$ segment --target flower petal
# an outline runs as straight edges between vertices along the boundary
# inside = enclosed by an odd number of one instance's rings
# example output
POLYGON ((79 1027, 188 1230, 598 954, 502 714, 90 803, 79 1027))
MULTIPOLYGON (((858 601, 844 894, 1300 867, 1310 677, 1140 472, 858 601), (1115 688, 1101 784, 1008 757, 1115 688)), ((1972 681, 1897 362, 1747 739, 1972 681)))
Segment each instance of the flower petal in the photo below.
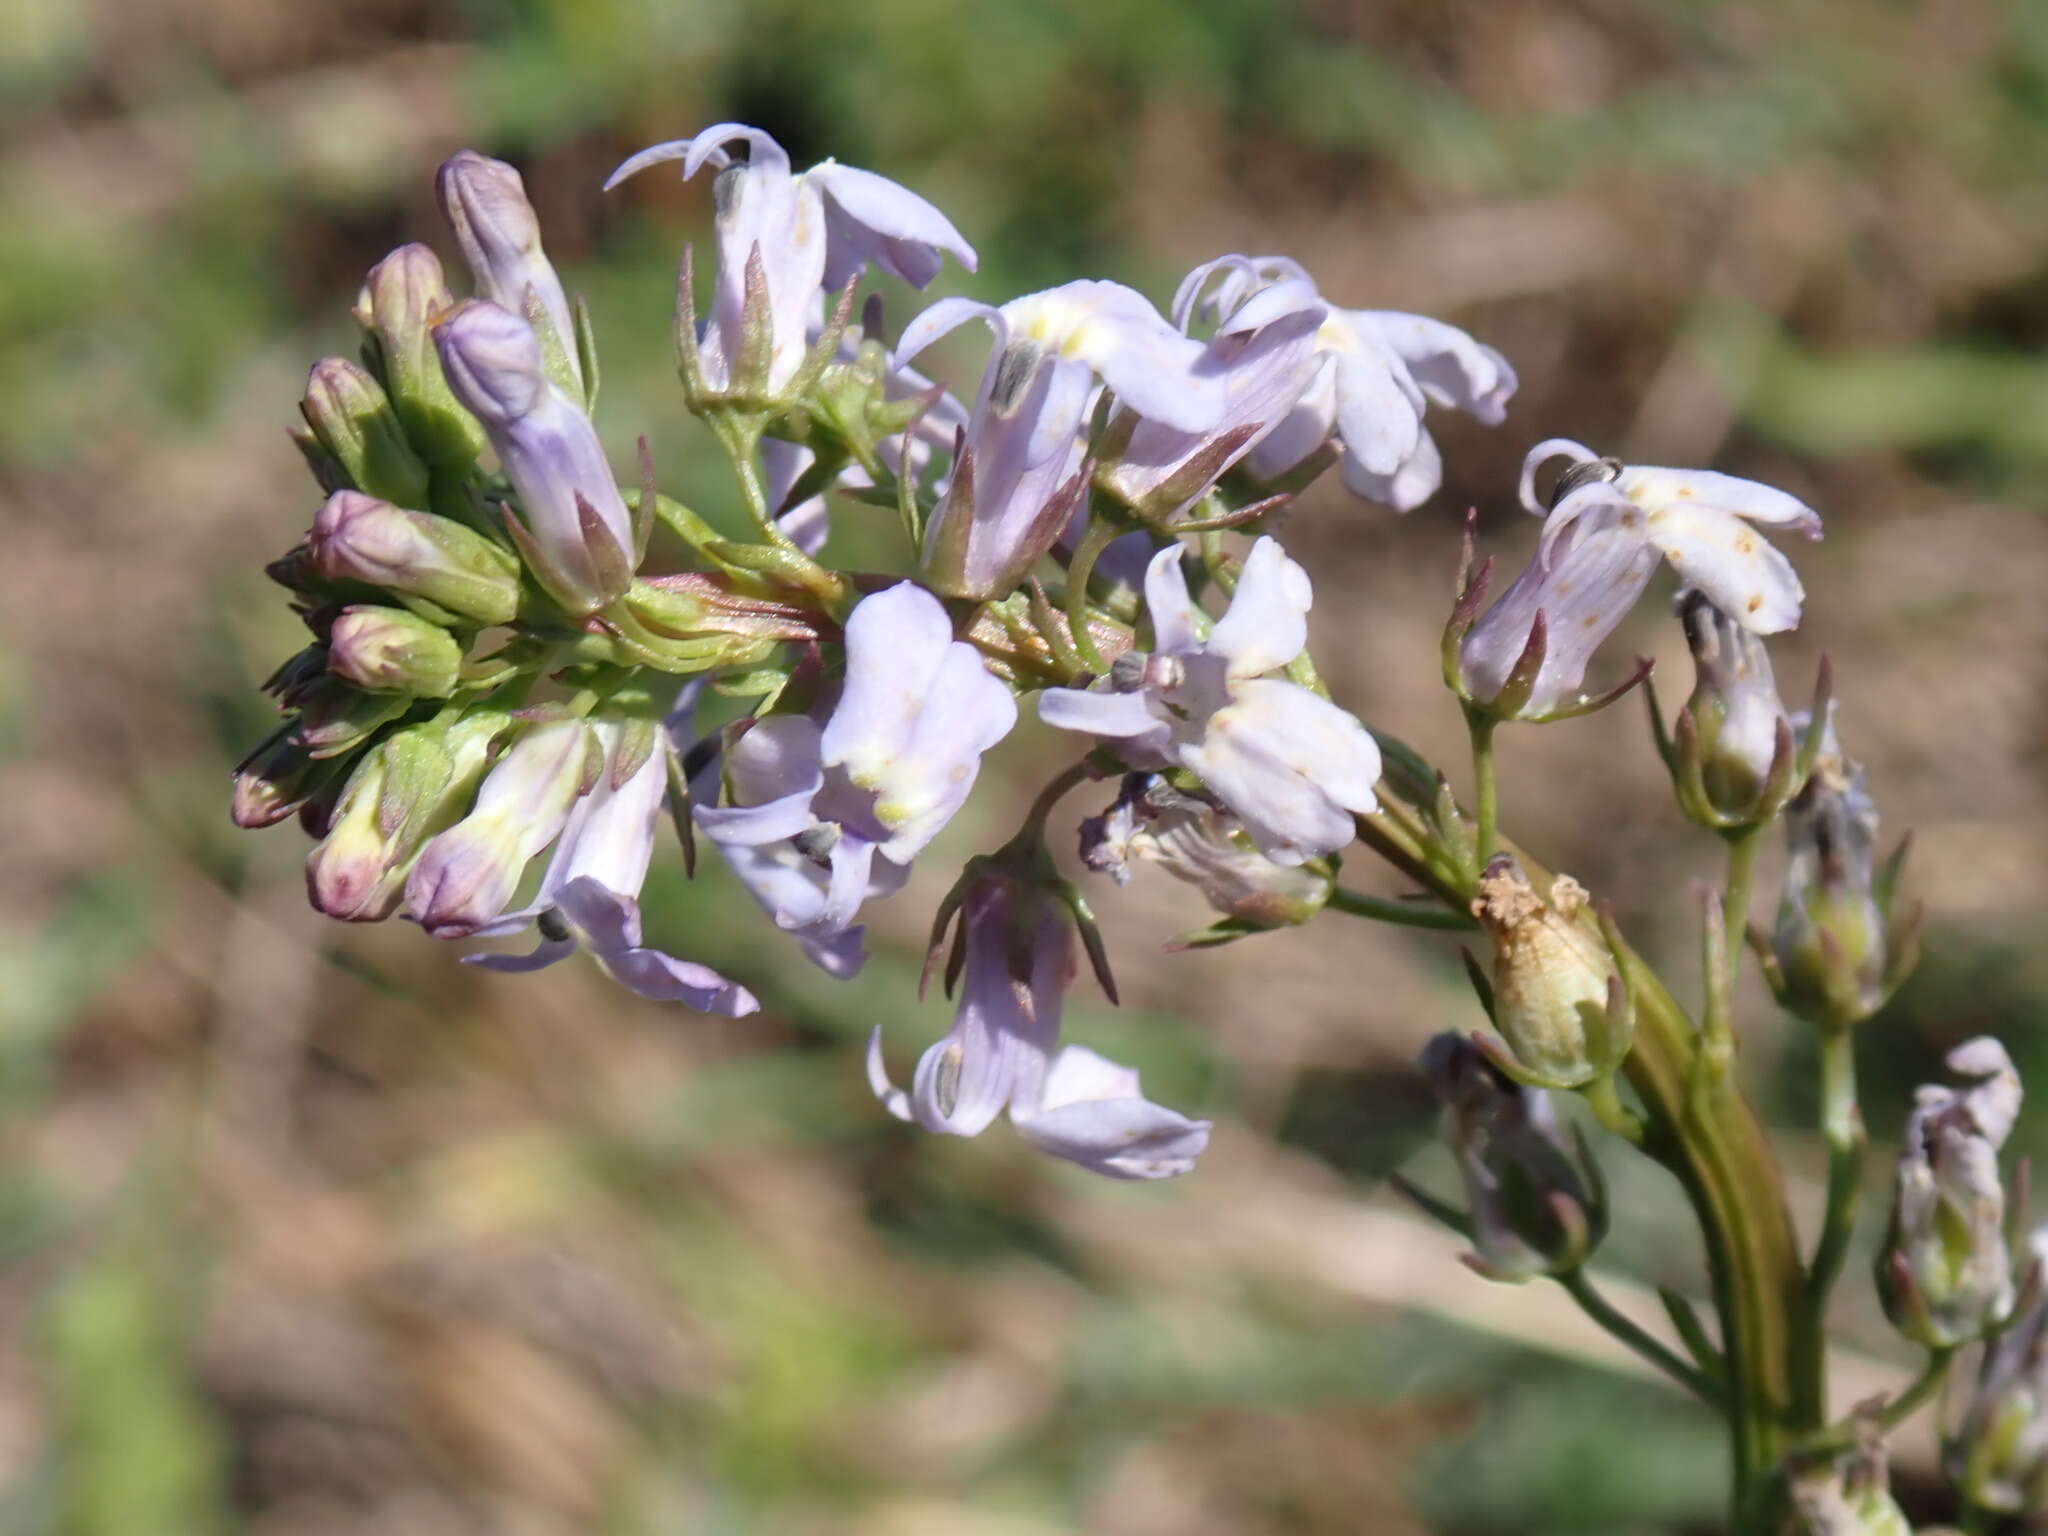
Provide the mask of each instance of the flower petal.
POLYGON ((1196 629, 1196 609, 1189 592, 1181 564, 1183 547, 1176 541, 1155 555, 1147 567, 1144 582, 1147 612, 1153 628, 1155 652, 1166 655, 1184 655, 1200 648, 1196 629))
POLYGON ((1307 573, 1270 537, 1260 537, 1247 556, 1228 610, 1215 624, 1207 645, 1208 651, 1226 658, 1229 678, 1249 678, 1281 668, 1301 653, 1307 642, 1306 616, 1314 598, 1307 573))
POLYGON ((1359 460, 1347 453, 1341 463, 1340 472, 1346 487, 1358 496, 1405 513, 1419 506, 1435 493, 1441 484, 1442 464, 1440 453, 1431 434, 1426 429, 1419 432, 1415 448, 1390 475, 1375 475, 1359 460))
POLYGON ((1008 687, 988 672, 979 654, 970 645, 951 644, 930 686, 929 707, 922 710, 902 751, 876 783, 876 815, 893 835, 881 846, 888 859, 907 864, 938 833, 964 803, 977 777, 981 756, 1004 738, 1017 722, 1017 704, 1008 687))
POLYGON ((631 896, 616 892, 585 875, 569 882, 558 894, 558 910, 605 970, 626 988, 649 1000, 681 1002, 698 1010, 735 1018, 758 1011, 759 1003, 749 991, 709 968, 643 946, 638 903, 631 896))
POLYGON ((1381 756, 1372 735, 1348 712, 1291 683, 1275 679, 1233 683, 1230 704, 1211 715, 1201 741, 1178 749, 1181 763, 1199 775, 1240 819, 1262 853, 1276 863, 1294 865, 1345 846, 1355 834, 1353 814, 1375 810, 1381 756))
POLYGON ((1469 413, 1487 425, 1497 425, 1504 419, 1506 403, 1517 387, 1516 374, 1502 354, 1478 341, 1461 329, 1422 315, 1397 312, 1373 311, 1360 314, 1407 365, 1412 378, 1434 403, 1469 413))
POLYGON ((954 296, 939 299, 922 311, 906 325, 895 350, 893 362, 899 368, 921 353, 939 338, 971 320, 979 319, 987 323, 995 336, 998 349, 1007 343, 1010 328, 1007 317, 996 307, 969 298, 954 296))
POLYGON ((1348 454, 1374 475, 1392 476, 1414 451, 1421 432, 1421 411, 1404 386, 1406 380, 1376 338, 1367 333, 1355 350, 1336 354, 1336 427, 1348 454))
POLYGON ((1194 1120, 1142 1098, 1137 1074, 1081 1046, 1068 1046, 1059 1053, 1046 1077, 1041 1106, 1027 1116, 1012 1115, 1019 1131, 1041 1151, 1072 1161, 1106 1177, 1147 1181, 1189 1172, 1209 1141, 1210 1122, 1194 1120))
POLYGON ((1544 440, 1531 449, 1525 457, 1519 481, 1518 496, 1525 510, 1540 518, 1547 517, 1552 510, 1536 496, 1535 481, 1539 470, 1553 458, 1563 457, 1578 461, 1596 461, 1601 457, 1594 450, 1574 440, 1559 437, 1544 440))
POLYGON ((1751 522, 1794 529, 1816 539, 1822 535, 1820 514, 1796 497, 1760 482, 1706 470, 1687 470, 1628 465, 1615 482, 1616 488, 1653 516, 1666 509, 1709 508, 1738 516, 1751 522))
POLYGON ((923 289, 937 274, 942 263, 940 252, 951 253, 969 273, 976 270, 976 253, 943 213, 926 199, 876 173, 827 161, 805 172, 805 179, 819 187, 825 196, 833 246, 824 282, 835 290, 851 276, 859 260, 870 261, 897 278, 923 289))
POLYGON ((1789 560, 1740 517, 1716 507, 1678 503, 1646 514, 1647 531, 1685 585, 1694 587, 1748 630, 1760 634, 1780 633, 1798 626, 1804 591, 1789 560))
POLYGON ((1040 693, 1038 708, 1040 719, 1050 726, 1111 739, 1126 740, 1154 738, 1163 743, 1170 728, 1153 713, 1144 694, 1107 692, 1068 688, 1052 688, 1040 693))
POLYGON ((845 627, 846 671, 842 694, 821 737, 823 764, 844 766, 856 784, 871 788, 905 750, 926 707, 946 708, 947 702, 935 693, 935 684, 955 642, 951 622, 938 598, 914 583, 902 582, 858 602, 845 627))

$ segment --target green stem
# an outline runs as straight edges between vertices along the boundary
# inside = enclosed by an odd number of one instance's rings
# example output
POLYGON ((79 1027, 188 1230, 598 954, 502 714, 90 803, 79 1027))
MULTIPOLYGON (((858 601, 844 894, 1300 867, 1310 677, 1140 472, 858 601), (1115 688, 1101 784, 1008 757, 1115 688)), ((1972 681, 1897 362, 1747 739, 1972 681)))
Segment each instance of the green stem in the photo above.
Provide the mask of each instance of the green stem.
POLYGON ((1111 669, 1094 642, 1088 618, 1089 586, 1095 564, 1102 552, 1119 532, 1106 520, 1100 517, 1092 519, 1068 563, 1064 600, 1065 613, 1075 646, 1087 667, 1098 674, 1106 673, 1111 669))
POLYGON ((1477 829, 1477 850, 1479 864, 1483 867, 1498 849, 1498 801, 1497 778, 1493 741, 1497 720, 1489 712, 1474 708, 1466 711, 1474 770, 1477 829))
POLYGON ((757 453, 761 432, 758 422, 743 419, 730 412, 713 412, 708 419, 714 435, 726 453, 738 484, 746 511, 765 541, 775 547, 808 558, 781 527, 766 502, 765 490, 760 477, 757 453))
POLYGON ((1582 1269, 1555 1278, 1588 1316, 1606 1332, 1706 1402, 1719 1404, 1722 1394, 1702 1372, 1615 1308, 1597 1289, 1582 1269))
POLYGON ((1829 1454, 1849 1449, 1874 1432, 1881 1435, 1897 1428, 1941 1391, 1957 1352, 1955 1348, 1932 1350, 1921 1372, 1900 1392, 1887 1401, 1878 1413, 1852 1417, 1831 1427, 1810 1447, 1813 1454, 1829 1454))
POLYGON ((1752 897, 1756 861, 1766 824, 1760 823, 1728 833, 1728 868, 1723 910, 1725 930, 1728 935, 1728 982, 1731 990, 1739 972, 1743 950, 1742 937, 1746 930, 1752 897))
POLYGON ((1372 896, 1339 886, 1332 888, 1325 904, 1331 909, 1371 920, 1412 927, 1454 931, 1469 931, 1477 927, 1476 921, 1467 914, 1410 901, 1372 896))
POLYGON ((1820 1032, 1821 1124, 1829 1155, 1826 1207, 1812 1262, 1808 1270, 1799 1317, 1800 1363, 1800 1419, 1804 1425, 1817 1426, 1826 1420, 1827 1406, 1825 1371, 1827 1303, 1848 1253, 1859 1199, 1865 1138, 1857 1097, 1853 1030, 1847 1027, 1826 1027, 1820 1032))

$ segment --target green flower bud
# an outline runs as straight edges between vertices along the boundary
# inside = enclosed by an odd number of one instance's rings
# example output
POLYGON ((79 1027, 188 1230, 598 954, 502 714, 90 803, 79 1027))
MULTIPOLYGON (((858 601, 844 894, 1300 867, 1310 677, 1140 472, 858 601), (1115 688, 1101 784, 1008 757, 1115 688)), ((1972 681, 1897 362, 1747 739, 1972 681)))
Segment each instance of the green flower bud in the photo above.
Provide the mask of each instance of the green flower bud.
POLYGON ((410 441, 429 465, 446 470, 464 470, 478 457, 485 440, 480 423, 457 403, 444 378, 431 327, 454 305, 438 259, 425 245, 410 244, 397 249, 370 270, 358 308, 358 319, 374 337, 390 395, 410 441))
POLYGON ((336 676, 368 692, 400 693, 416 697, 444 698, 454 691, 463 661, 463 648, 444 628, 403 609, 375 606, 351 606, 335 617, 330 631, 328 667, 336 676))
POLYGON ((428 492, 428 474, 381 385, 364 369, 345 358, 329 357, 313 365, 301 411, 321 446, 358 490, 400 505, 425 506, 428 492))
POLYGON ((2029 1261, 2024 1290, 2026 1300, 2015 1320, 1986 1347, 1972 1399, 1946 1457, 1946 1471, 1971 1506, 2003 1514, 2037 1516, 2048 1511, 2048 1282, 2048 1226, 2036 1228, 2028 1240, 2029 1261))
POLYGON ((486 625, 511 622, 519 603, 518 563, 511 552, 481 535, 444 517, 399 508, 354 491, 339 491, 328 499, 315 519, 307 547, 314 573, 331 582, 355 582, 383 588, 401 597, 422 598, 455 615, 486 625))
POLYGON ((308 856, 306 872, 311 903, 324 914, 347 921, 379 921, 391 915, 402 898, 406 877, 426 840, 455 822, 467 809, 489 760, 491 745, 509 723, 509 716, 495 710, 476 712, 450 725, 428 722, 398 730, 365 756, 349 779, 319 845, 308 856))

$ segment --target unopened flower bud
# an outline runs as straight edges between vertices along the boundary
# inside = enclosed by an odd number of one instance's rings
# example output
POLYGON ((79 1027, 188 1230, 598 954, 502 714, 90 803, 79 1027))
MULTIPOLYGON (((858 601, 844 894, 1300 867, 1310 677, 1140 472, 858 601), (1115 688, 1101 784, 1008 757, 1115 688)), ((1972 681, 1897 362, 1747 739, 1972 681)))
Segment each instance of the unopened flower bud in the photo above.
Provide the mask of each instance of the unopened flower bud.
POLYGON ((330 674, 293 693, 293 703, 299 712, 290 739, 304 747, 315 760, 340 756, 364 744, 378 729, 401 716, 413 703, 410 697, 398 694, 365 692, 330 674))
POLYGON ((317 760, 284 729, 248 758, 235 773, 230 816, 237 827, 250 829, 270 826, 289 818, 312 798, 333 769, 330 761, 317 760))
POLYGON ((367 371, 347 358, 329 357, 313 365, 301 409, 319 444, 359 490, 399 505, 424 506, 428 490, 428 470, 410 441, 385 391, 367 371))
POLYGON ((1549 1093, 1509 1081, 1465 1036, 1449 1031, 1429 1040, 1420 1061, 1443 1110, 1443 1132, 1456 1158, 1465 1190, 1477 1256, 1467 1261, 1492 1278, 1511 1281, 1569 1273, 1582 1265, 1604 1232, 1604 1218, 1588 1178, 1565 1141, 1549 1093))
POLYGON ((1808 781, 1784 812, 1788 857, 1785 882, 1772 940, 1780 1002, 1803 1017, 1829 1028, 1846 1027, 1875 1013, 1900 979, 1906 945, 1893 955, 1885 908, 1880 901, 1875 855, 1879 828, 1878 810, 1866 790, 1862 767, 1841 753, 1830 716, 1808 781))
POLYGON ((1792 732, 1763 639, 1714 605, 1702 592, 1690 591, 1681 596, 1679 612, 1696 667, 1696 685, 1686 705, 1685 750, 1698 758, 1699 784, 1709 809, 1721 818, 1745 820, 1771 814, 1777 807, 1770 794, 1773 778, 1790 775, 1792 732))
POLYGON ((444 517, 403 509, 354 491, 339 491, 329 498, 315 518, 308 545, 315 572, 330 581, 355 581, 383 588, 399 596, 424 599, 457 616, 486 625, 508 623, 518 612, 517 561, 502 546, 444 517))
POLYGON ((2016 1319, 1986 1347, 1973 1395, 1958 1432, 1947 1448, 1946 1471, 1971 1506, 2001 1514, 2037 1516, 2048 1511, 2048 1226, 2042 1226, 2029 1236, 2025 1302, 2016 1319))
POLYGON ((1887 1235, 1877 1263, 1877 1283, 1889 1318, 1903 1334, 1930 1348, 1950 1348, 1982 1338, 2006 1319, 2013 1304, 2011 1264, 2004 1233, 2005 1199, 1997 1154, 2019 1115, 2021 1083, 2002 1045, 1983 1036, 1953 1050, 1946 1059, 1950 1070, 1973 1081, 1964 1089, 1924 1086, 1916 1096, 1898 1166, 1887 1235))
POLYGON ((336 616, 330 629, 328 666, 336 676, 369 692, 399 693, 415 697, 442 698, 454 692, 463 659, 462 647, 445 629, 405 609, 366 605, 349 607, 336 616))
POLYGON ((531 726, 491 769, 468 816, 430 840, 406 879, 406 910, 437 938, 466 937, 501 914, 513 895, 527 863, 557 837, 578 799, 592 787, 604 761, 601 743, 582 720, 550 720, 531 726))
POLYGON ((447 377, 459 400, 480 419, 518 497, 521 516, 507 518, 507 528, 539 583, 571 614, 584 615, 602 607, 628 590, 637 556, 634 527, 588 416, 545 376, 539 340, 527 321, 495 304, 467 300, 435 329, 447 377))
POLYGON ((542 250, 538 221, 516 168, 472 150, 462 150, 439 167, 436 183, 437 196, 469 266, 478 296, 533 321, 536 313, 546 324, 534 323, 552 372, 559 372, 562 386, 577 395, 584 389, 576 354, 576 332, 568 301, 558 276, 542 250))
POLYGON ((1809 1466, 1793 1465, 1787 1478, 1791 1509, 1785 1536, 1912 1536, 1912 1525, 1889 1492, 1888 1470, 1881 1445, 1873 1442, 1841 1456, 1809 1466))
POLYGON ((322 842, 309 854, 305 871, 312 905, 328 916, 349 921, 379 921, 396 911, 412 862, 428 838, 448 826, 467 807, 489 760, 490 746, 510 721, 501 711, 479 711, 447 726, 432 721, 398 730, 369 753, 356 768, 329 819, 322 842))
POLYGON ((409 244, 396 249, 367 274, 361 319, 375 337, 390 395, 410 440, 426 463, 442 469, 464 470, 480 453, 484 439, 476 421, 459 405, 449 389, 434 342, 433 327, 454 305, 438 258, 425 245, 409 244))
POLYGON ((1630 1047, 1632 1024, 1612 956, 1600 937, 1579 919, 1588 893, 1567 874, 1555 878, 1546 897, 1533 890, 1513 856, 1497 855, 1482 875, 1472 910, 1494 941, 1494 1021, 1519 1064, 1536 1080, 1553 1087, 1579 1087, 1611 1073, 1630 1047))

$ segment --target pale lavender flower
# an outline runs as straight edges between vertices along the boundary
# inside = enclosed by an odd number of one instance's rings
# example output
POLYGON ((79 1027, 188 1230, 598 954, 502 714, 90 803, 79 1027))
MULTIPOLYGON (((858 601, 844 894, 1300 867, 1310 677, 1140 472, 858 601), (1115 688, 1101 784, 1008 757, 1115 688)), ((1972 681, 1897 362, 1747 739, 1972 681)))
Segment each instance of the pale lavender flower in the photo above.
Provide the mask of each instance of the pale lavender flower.
POLYGON ((1006 1110, 1018 1131, 1041 1150, 1110 1177, 1152 1180, 1188 1172, 1206 1145, 1210 1126, 1143 1099, 1137 1074, 1077 1045, 1055 1053, 1065 992, 1076 971, 1073 930, 1058 907, 1012 879, 999 877, 976 885, 963 905, 965 948, 959 1004, 951 1031, 922 1055, 908 1093, 892 1085, 884 1065, 879 1027, 870 1039, 869 1084, 889 1113, 937 1133, 976 1136, 1006 1110))
MULTIPOLYGON (((1333 440, 1342 449, 1341 472, 1347 486, 1361 496, 1407 512, 1431 496, 1441 482, 1441 458, 1422 421, 1429 404, 1460 410, 1491 426, 1499 424, 1518 381, 1505 357, 1456 328, 1417 314, 1329 308, 1316 334, 1316 351, 1326 364, 1289 415, 1253 450, 1246 466, 1255 477, 1269 481, 1287 474, 1333 440)), ((1184 280, 1174 302, 1175 316, 1185 327, 1200 310, 1229 321, 1275 286, 1295 296, 1290 302, 1321 302, 1312 279, 1300 264, 1286 257, 1231 255, 1200 266, 1184 280)))
POLYGON ((985 597, 1007 594, 1054 543, 1088 489, 1082 472, 1086 427, 1100 385, 1136 416, 1183 432, 1210 432, 1223 420, 1230 401, 1225 380, 1201 344, 1179 333, 1136 291, 1108 281, 1078 281, 1011 301, 999 308, 962 298, 941 299, 914 319, 901 338, 896 361, 906 363, 939 337, 974 318, 987 322, 996 339, 947 492, 928 523, 922 559, 925 577, 948 595, 985 597))
POLYGON ((1304 649, 1311 590, 1306 573, 1269 538, 1261 538, 1250 551, 1229 609, 1204 639, 1180 566, 1180 546, 1160 551, 1146 571, 1146 597, 1157 648, 1150 657, 1130 653, 1103 690, 1052 689, 1040 695, 1039 714, 1050 725, 1113 739, 1132 767, 1180 766, 1197 775, 1239 820, 1266 858, 1293 865, 1342 847, 1353 838, 1353 814, 1374 811, 1381 756, 1371 735, 1353 716, 1291 681, 1263 676, 1286 665, 1304 649))
POLYGON ((719 268, 714 296, 701 340, 700 365, 709 388, 722 391, 740 384, 778 392, 797 374, 809 347, 824 288, 838 289, 870 264, 921 289, 937 275, 945 252, 973 272, 976 254, 945 216, 929 202, 880 175, 828 161, 793 175, 787 154, 769 134, 747 125, 728 123, 707 128, 693 138, 654 145, 623 162, 604 183, 607 190, 649 165, 680 160, 685 180, 708 164, 718 172, 715 191, 719 268), (747 276, 750 263, 758 264, 770 335, 767 379, 741 382, 734 375, 743 351, 747 276), (749 145, 749 159, 735 162, 724 147, 738 140, 749 145))
POLYGON ((846 931, 863 900, 888 888, 964 802, 977 774, 981 755, 1008 733, 1016 718, 1009 689, 987 671, 974 647, 953 640, 951 624, 936 597, 909 582, 862 599, 846 624, 846 673, 838 702, 823 725, 805 715, 775 716, 753 723, 724 754, 727 805, 699 807, 696 821, 719 845, 760 851, 740 870, 761 895, 773 874, 776 919, 782 927, 826 936, 846 931))
POLYGON ((587 724, 580 720, 549 720, 530 726, 486 775, 470 814, 426 843, 404 886, 406 910, 435 938, 458 938, 473 935, 499 916, 512 898, 528 862, 556 840, 576 804, 594 785, 602 767, 602 753, 587 724))
POLYGON ((436 176, 436 194, 471 271, 479 296, 524 317, 533 305, 545 316, 573 384, 582 389, 575 323, 560 278, 542 250, 537 217, 526 196, 522 178, 514 166, 465 149, 443 163, 436 176))
POLYGON ((637 563, 633 525, 591 421, 581 408, 545 377, 538 337, 526 320, 488 301, 463 302, 435 330, 448 383, 461 403, 481 421, 519 500, 520 516, 507 515, 506 526, 538 580, 567 611, 580 616, 600 608, 626 591, 637 563))
POLYGON ((756 1011, 759 1003, 749 991, 707 967, 643 946, 638 898, 665 815, 667 764, 652 722, 605 721, 591 727, 605 752, 603 769, 590 792, 577 801, 566 822, 532 904, 474 930, 475 937, 502 937, 537 924, 543 939, 530 954, 473 954, 462 957, 468 962, 499 971, 526 972, 554 964, 583 947, 614 980, 650 1000, 679 1002, 706 1012, 738 1017, 756 1011))
POLYGON ((1878 1286, 1890 1320, 1905 1334, 1929 1348, 1953 1348, 1985 1336, 2005 1320, 2014 1303, 2011 1262, 2005 1238, 2005 1195, 1997 1155, 2016 1122, 2022 1099, 2021 1081, 2002 1045, 1990 1037, 1978 1037, 1954 1049, 1944 1060, 1951 1071, 1969 1081, 1964 1089, 1932 1084, 1918 1089, 1898 1163, 1888 1230, 1877 1269, 1878 1286))
POLYGON ((1207 430, 1189 431, 1123 410, 1108 425, 1106 440, 1123 445, 1097 473, 1097 483, 1152 522, 1163 522, 1179 516, 1208 491, 1226 471, 1256 449, 1285 420, 1318 376, 1317 334, 1329 313, 1311 289, 1299 284, 1275 284, 1235 308, 1209 339, 1197 372, 1222 378, 1227 399, 1222 417, 1207 430))
POLYGON ((1710 471, 1622 465, 1609 478, 1583 477, 1548 509, 1536 494, 1535 479, 1545 462, 1562 457, 1581 464, 1603 462, 1585 445, 1561 437, 1540 443, 1525 457, 1519 495, 1526 510, 1546 520, 1541 544, 1547 559, 1573 524, 1600 509, 1641 514, 1643 534, 1670 564, 1683 585, 1698 590, 1745 629, 1765 636, 1797 627, 1804 591, 1787 558, 1757 534, 1754 525, 1791 529, 1817 539, 1822 535, 1819 515, 1797 498, 1761 483, 1710 471))
POLYGON ((1641 511, 1609 498, 1577 513, 1554 544, 1548 538, 1520 575, 1468 629, 1459 645, 1461 683, 1469 697, 1482 704, 1494 704, 1529 647, 1539 615, 1544 625, 1541 661, 1526 698, 1513 713, 1518 717, 1540 719, 1581 704, 1584 675, 1591 658, 1631 610, 1657 567, 1658 555, 1644 533, 1641 511))

